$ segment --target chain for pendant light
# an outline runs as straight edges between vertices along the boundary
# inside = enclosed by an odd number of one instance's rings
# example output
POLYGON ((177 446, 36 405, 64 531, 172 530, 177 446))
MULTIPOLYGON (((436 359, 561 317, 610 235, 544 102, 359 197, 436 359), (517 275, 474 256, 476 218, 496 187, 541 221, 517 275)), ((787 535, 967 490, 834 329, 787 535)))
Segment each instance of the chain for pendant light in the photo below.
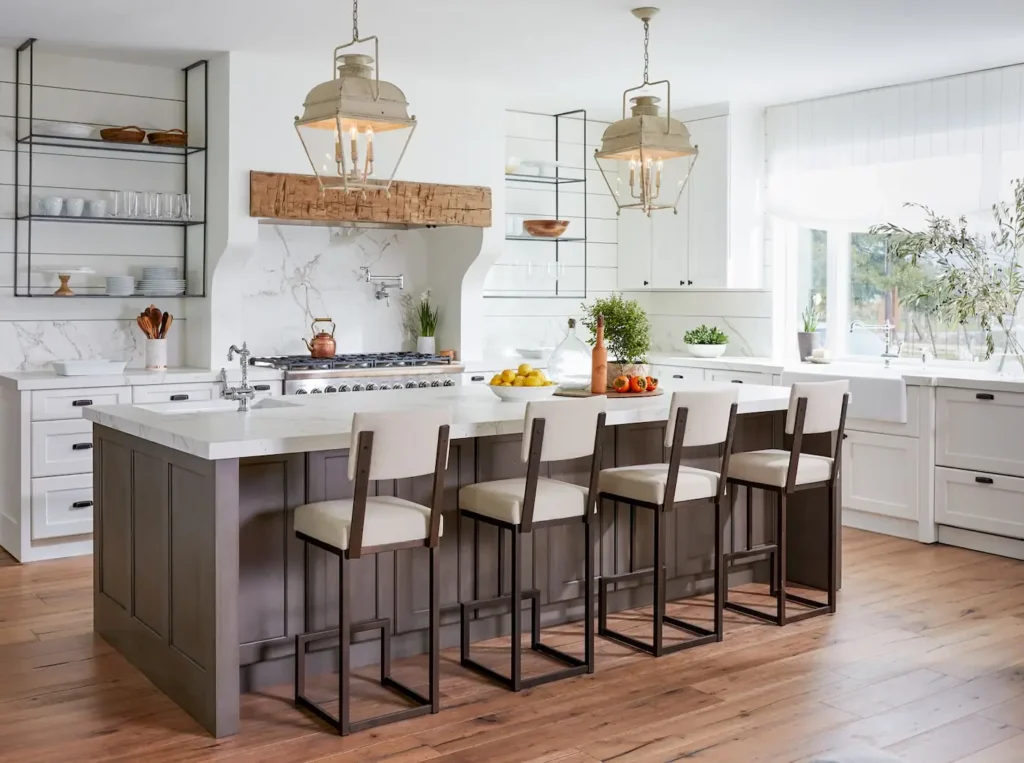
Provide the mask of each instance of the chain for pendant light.
POLYGON ((352 23, 353 21, 353 41, 357 41, 359 39, 358 22, 358 0, 353 0, 352 23))
POLYGON ((649 44, 649 37, 650 19, 646 17, 643 21, 644 25, 644 73, 643 78, 644 85, 649 85, 649 54, 648 50, 649 44))

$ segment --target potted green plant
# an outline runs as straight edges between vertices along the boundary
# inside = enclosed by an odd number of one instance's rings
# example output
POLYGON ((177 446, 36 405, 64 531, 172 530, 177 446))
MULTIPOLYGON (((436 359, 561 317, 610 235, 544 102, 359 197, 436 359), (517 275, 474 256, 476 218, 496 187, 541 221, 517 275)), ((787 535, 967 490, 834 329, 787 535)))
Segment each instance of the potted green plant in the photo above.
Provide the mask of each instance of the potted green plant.
POLYGON ((418 300, 410 295, 402 295, 404 314, 403 324, 407 335, 416 340, 416 352, 423 354, 436 355, 436 341, 435 336, 439 321, 439 309, 430 302, 430 289, 423 292, 418 300))
POLYGON ((582 323, 590 332, 589 344, 594 345, 598 317, 604 315, 604 335, 608 353, 608 382, 610 388, 615 378, 621 375, 636 376, 649 376, 651 372, 646 360, 651 347, 649 319, 637 301, 623 299, 621 295, 614 294, 608 297, 597 299, 592 303, 581 305, 584 312, 582 323))
POLYGON ((807 362, 819 344, 820 338, 817 332, 819 321, 821 317, 823 299, 820 293, 815 293, 811 297, 801 315, 802 329, 797 335, 799 356, 801 362, 807 362))
POLYGON ((695 357, 706 358, 718 358, 724 354, 728 346, 729 336, 715 327, 709 327, 703 324, 696 328, 685 332, 683 339, 689 353, 695 357))

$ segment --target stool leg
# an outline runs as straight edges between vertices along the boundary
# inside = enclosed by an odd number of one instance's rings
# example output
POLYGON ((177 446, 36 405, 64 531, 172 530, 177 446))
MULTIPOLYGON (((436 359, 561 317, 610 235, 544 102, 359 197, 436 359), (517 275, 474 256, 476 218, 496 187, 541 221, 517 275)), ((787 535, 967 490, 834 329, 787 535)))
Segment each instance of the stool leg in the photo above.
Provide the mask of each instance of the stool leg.
MULTIPOLYGON (((311 631, 310 620, 311 606, 309 588, 309 544, 303 541, 303 595, 304 607, 303 620, 304 624, 303 633, 307 633, 311 631)), ((296 705, 299 705, 299 697, 305 694, 304 660, 302 653, 305 649, 300 640, 300 636, 296 634, 295 643, 294 688, 296 705)))
POLYGON ((521 669, 521 596, 522 592, 521 579, 521 540, 519 527, 511 529, 511 561, 512 565, 511 584, 511 673, 512 690, 516 692, 520 691, 522 682, 521 669))
POLYGON ((838 540, 836 522, 836 486, 833 482, 827 486, 828 494, 828 567, 827 574, 828 596, 828 604, 829 612, 833 614, 836 612, 837 596, 837 558, 838 540))
POLYGON ((439 631, 440 621, 440 556, 438 547, 430 547, 430 599, 429 672, 431 712, 435 713, 439 712, 440 705, 439 686, 440 662, 440 635, 439 631))
POLYGON ((779 498, 777 516, 777 531, 776 535, 778 546, 776 555, 777 618, 779 626, 784 626, 786 622, 786 579, 787 549, 787 494, 783 491, 778 494, 779 498))
POLYGON ((341 735, 346 736, 350 733, 350 695, 349 690, 351 623, 351 614, 349 604, 349 577, 347 568, 348 561, 343 553, 339 558, 339 650, 339 731, 341 735))
POLYGON ((585 591, 584 595, 585 617, 585 658, 588 673, 593 673, 595 669, 595 648, 593 598, 594 568, 592 528, 592 522, 584 520, 585 532, 585 568, 584 581, 585 591))
MULTIPOLYGON (((778 557, 777 552, 769 558, 770 563, 769 567, 770 581, 769 585, 770 595, 774 596, 778 596, 779 591, 778 584, 779 576, 777 572, 777 566, 776 561, 778 557)), ((776 523, 772 533, 776 546, 780 541, 779 525, 776 517, 776 523)), ((780 503, 777 511, 781 513, 781 502, 784 498, 779 498, 780 503)), ((768 499, 769 493, 764 492, 766 502, 768 499)))
POLYGON ((722 641, 724 637, 724 602, 725 580, 725 567, 723 555, 723 534, 722 511, 720 501, 714 501, 715 523, 714 572, 714 629, 717 641, 722 641))
POLYGON ((662 654, 663 636, 663 623, 666 605, 665 584, 665 579, 663 567, 664 561, 664 532, 665 512, 661 506, 655 512, 654 541, 655 548, 654 561, 654 576, 653 607, 654 611, 653 626, 653 638, 654 656, 659 658, 662 654))
POLYGON ((746 549, 752 548, 754 544, 753 539, 753 522, 752 487, 749 485, 746 486, 746 549))

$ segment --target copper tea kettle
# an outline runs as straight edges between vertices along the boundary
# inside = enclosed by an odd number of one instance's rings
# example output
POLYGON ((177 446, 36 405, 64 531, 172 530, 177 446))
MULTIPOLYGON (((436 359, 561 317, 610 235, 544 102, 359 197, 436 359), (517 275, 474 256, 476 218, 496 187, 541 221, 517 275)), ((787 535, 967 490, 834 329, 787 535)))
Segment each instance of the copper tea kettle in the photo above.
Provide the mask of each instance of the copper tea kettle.
POLYGON ((330 317, 325 318, 315 318, 311 325, 311 330, 314 335, 311 344, 309 340, 303 339, 310 353, 313 358, 333 358, 336 353, 336 343, 334 337, 336 326, 330 317), (331 332, 322 331, 317 334, 316 327, 317 323, 329 323, 331 324, 331 332))

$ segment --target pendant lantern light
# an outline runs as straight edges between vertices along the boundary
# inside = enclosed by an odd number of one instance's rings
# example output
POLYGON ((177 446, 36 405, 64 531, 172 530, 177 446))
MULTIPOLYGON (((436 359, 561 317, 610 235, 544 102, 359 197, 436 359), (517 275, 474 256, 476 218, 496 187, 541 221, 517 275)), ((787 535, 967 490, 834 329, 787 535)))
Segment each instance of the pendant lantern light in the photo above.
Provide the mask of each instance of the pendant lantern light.
POLYGON ((321 188, 340 188, 347 192, 388 191, 417 124, 415 116, 409 116, 407 99, 399 87, 379 77, 379 42, 376 36, 360 38, 358 26, 358 0, 354 0, 352 40, 335 48, 332 58, 332 79, 315 86, 305 97, 303 115, 294 119, 295 128, 321 188), (374 45, 374 56, 340 52, 371 40, 374 45))
POLYGON ((601 148, 595 152, 595 158, 618 208, 618 215, 624 209, 637 209, 650 216, 654 210, 671 209, 677 214, 677 206, 698 155, 698 147, 691 144, 689 131, 683 123, 671 117, 671 83, 667 80, 649 82, 649 32, 651 19, 660 9, 651 7, 633 9, 632 14, 644 23, 644 75, 642 84, 624 91, 622 99, 622 119, 610 125, 603 133, 601 148), (683 176, 671 187, 662 187, 666 161, 689 162, 676 176, 683 176), (660 98, 651 94, 651 88, 665 86, 667 101, 666 115, 660 116, 660 98), (630 116, 626 114, 627 96, 637 91, 643 91, 630 99, 630 116), (628 184, 623 182, 628 171, 628 184))

